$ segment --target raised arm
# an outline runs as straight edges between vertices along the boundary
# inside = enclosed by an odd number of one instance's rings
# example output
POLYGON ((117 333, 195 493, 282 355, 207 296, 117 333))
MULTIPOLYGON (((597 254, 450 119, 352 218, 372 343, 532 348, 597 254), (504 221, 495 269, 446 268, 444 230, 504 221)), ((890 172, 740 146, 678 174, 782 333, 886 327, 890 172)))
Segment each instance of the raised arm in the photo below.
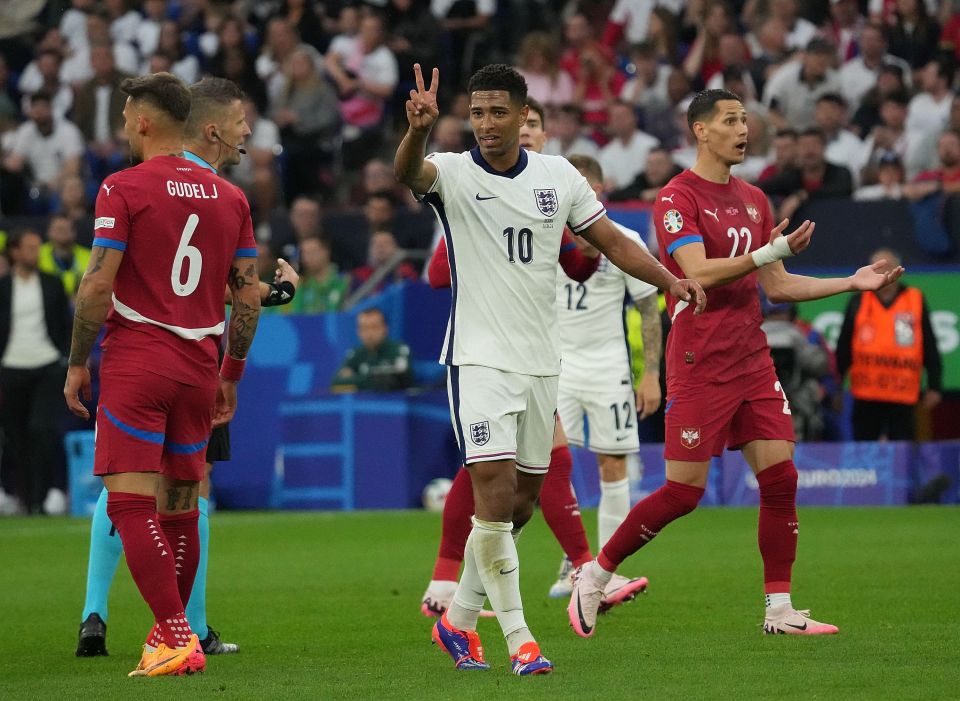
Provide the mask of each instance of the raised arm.
POLYGON ((616 266, 629 275, 649 283, 660 289, 666 290, 678 299, 690 302, 695 300, 695 313, 701 313, 706 304, 706 296, 700 284, 693 280, 679 280, 643 248, 622 234, 605 215, 582 231, 578 233, 599 250, 616 266))
POLYGON ((437 68, 433 69, 431 83, 429 89, 425 89, 420 63, 414 64, 416 90, 410 90, 410 99, 405 104, 409 127, 396 152, 394 167, 395 176, 399 182, 404 183, 416 194, 425 194, 437 178, 437 168, 424 158, 426 145, 429 134, 439 115, 437 103, 437 92, 439 84, 439 72, 437 68))
POLYGON ((89 356, 112 304, 113 284, 124 254, 120 248, 93 246, 88 267, 80 282, 76 302, 68 370, 64 393, 67 405, 73 413, 85 419, 90 417, 89 411, 81 403, 78 394, 89 402, 91 398, 91 379, 87 363, 89 356))

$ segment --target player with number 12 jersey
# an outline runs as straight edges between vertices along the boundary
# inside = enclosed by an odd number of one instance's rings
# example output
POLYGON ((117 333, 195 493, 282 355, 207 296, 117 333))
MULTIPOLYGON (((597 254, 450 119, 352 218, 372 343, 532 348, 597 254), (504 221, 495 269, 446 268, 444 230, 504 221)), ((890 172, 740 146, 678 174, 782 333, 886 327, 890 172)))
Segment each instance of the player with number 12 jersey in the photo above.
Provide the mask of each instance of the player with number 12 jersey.
POLYGON ((106 321, 103 365, 116 372, 146 369, 188 385, 214 387, 217 381, 219 337, 223 334, 225 316, 223 292, 234 257, 257 257, 248 203, 237 188, 207 170, 177 156, 160 156, 108 177, 99 191, 96 204, 94 245, 124 251, 123 265, 118 270, 114 285, 113 308, 106 321))

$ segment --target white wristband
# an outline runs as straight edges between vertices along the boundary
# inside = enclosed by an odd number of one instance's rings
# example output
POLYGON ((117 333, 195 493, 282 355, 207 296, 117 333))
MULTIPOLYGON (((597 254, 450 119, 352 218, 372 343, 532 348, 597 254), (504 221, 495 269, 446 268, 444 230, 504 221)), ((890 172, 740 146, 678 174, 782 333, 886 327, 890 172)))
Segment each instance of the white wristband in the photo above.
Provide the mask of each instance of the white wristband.
POLYGON ((769 243, 752 252, 752 256, 755 264, 759 268, 770 263, 795 255, 790 249, 786 236, 780 236, 769 243))

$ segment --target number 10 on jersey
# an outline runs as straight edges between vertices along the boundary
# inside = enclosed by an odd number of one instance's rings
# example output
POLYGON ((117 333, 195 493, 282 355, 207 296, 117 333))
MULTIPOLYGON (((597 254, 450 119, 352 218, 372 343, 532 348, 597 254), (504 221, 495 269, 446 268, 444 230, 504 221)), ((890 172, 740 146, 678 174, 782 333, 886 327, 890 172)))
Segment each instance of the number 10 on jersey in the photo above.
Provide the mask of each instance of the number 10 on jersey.
POLYGON ((509 227, 504 230, 502 235, 506 240, 508 259, 510 263, 515 263, 518 257, 522 264, 528 264, 532 261, 533 255, 533 244, 532 231, 527 228, 522 228, 517 231, 513 227, 509 227))

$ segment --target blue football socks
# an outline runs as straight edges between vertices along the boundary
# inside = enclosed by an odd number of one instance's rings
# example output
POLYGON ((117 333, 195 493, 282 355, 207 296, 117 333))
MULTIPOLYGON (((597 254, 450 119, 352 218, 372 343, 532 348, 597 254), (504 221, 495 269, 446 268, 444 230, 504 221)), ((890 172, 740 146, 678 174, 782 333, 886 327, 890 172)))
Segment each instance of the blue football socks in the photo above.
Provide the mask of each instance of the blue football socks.
POLYGON ((90 547, 89 554, 85 604, 81 620, 85 620, 92 613, 98 613, 105 622, 108 617, 108 598, 110 589, 122 552, 122 544, 119 534, 114 527, 107 514, 107 499, 108 491, 104 487, 98 499, 91 524, 90 547))
POLYGON ((209 524, 208 511, 209 503, 207 498, 199 497, 198 503, 199 515, 198 525, 200 542, 200 554, 198 566, 189 601, 186 607, 186 614, 192 630, 201 640, 207 637, 206 599, 206 585, 209 543, 209 524))

